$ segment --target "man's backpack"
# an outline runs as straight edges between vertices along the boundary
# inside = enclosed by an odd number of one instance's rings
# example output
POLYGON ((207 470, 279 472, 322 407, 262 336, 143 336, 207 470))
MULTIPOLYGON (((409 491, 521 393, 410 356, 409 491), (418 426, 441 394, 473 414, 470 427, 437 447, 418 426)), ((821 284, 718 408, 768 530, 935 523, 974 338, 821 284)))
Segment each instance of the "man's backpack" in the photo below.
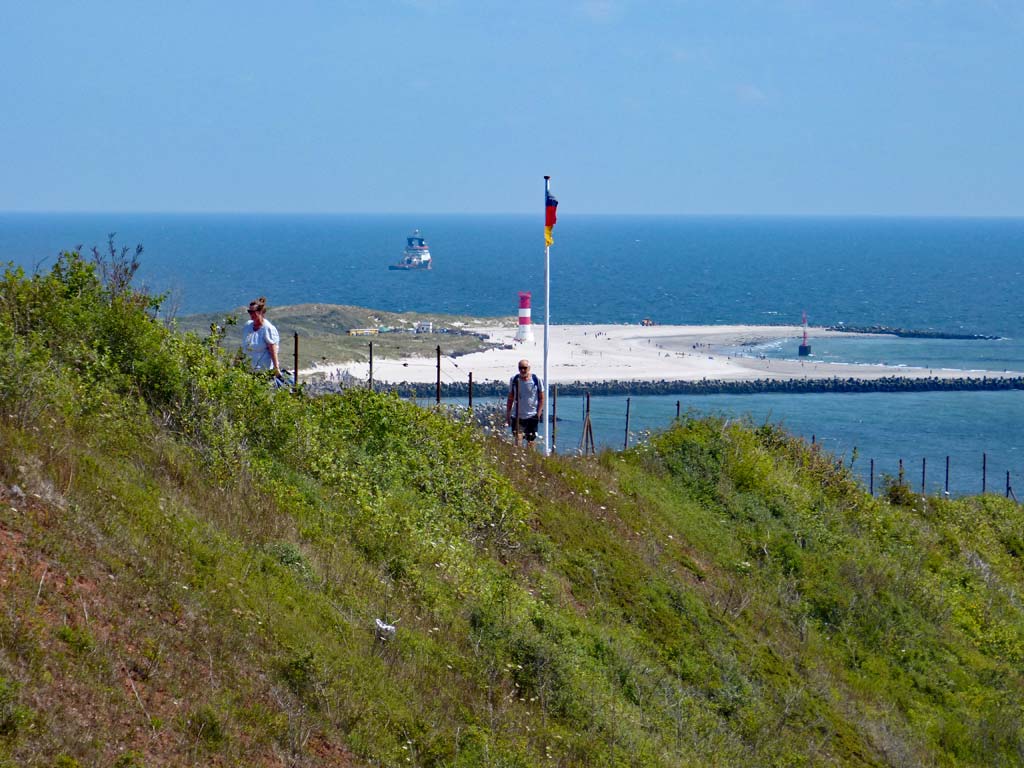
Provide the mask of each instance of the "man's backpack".
MULTIPOLYGON (((515 393, 515 400, 518 404, 519 389, 518 382, 518 373, 510 382, 510 389, 515 393)), ((533 383, 539 400, 539 397, 541 389, 539 380, 536 374, 531 373, 531 378, 533 383)))

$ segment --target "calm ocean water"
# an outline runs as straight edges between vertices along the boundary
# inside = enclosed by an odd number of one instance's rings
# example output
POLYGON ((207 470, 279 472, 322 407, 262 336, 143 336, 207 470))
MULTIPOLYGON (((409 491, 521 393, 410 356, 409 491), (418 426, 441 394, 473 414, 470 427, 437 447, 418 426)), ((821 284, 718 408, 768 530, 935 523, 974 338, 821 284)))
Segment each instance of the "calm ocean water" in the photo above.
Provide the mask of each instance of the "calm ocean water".
MULTIPOLYGON (((815 356, 822 360, 1024 371, 1024 219, 941 219, 574 216, 563 204, 551 254, 553 323, 636 322, 648 316, 659 323, 798 323, 805 309, 812 324, 875 324, 1000 336, 999 341, 943 341, 912 339, 812 339, 815 356)), ((170 292, 168 305, 181 314, 235 308, 257 295, 268 295, 271 305, 310 302, 353 304, 397 311, 426 310, 482 316, 515 315, 518 290, 533 290, 535 320, 543 317, 543 245, 539 216, 372 215, 368 216, 64 214, 0 214, 0 261, 47 268, 61 249, 105 244, 108 233, 117 232, 117 243, 145 245, 140 280, 153 290, 170 292), (388 272, 386 265, 398 259, 406 236, 417 226, 429 240, 436 267, 428 273, 388 272)), ((944 458, 951 455, 951 483, 955 492, 980 491, 982 452, 988 453, 989 489, 1003 489, 1007 469, 1024 484, 1024 392, 768 396, 719 396, 690 399, 683 407, 777 421, 849 459, 856 445, 858 469, 873 457, 891 475, 900 456, 919 486, 921 458, 928 457, 928 484, 944 481, 944 458)), ((595 436, 606 445, 621 445, 625 397, 594 400, 595 436)), ((639 429, 664 425, 675 413, 675 398, 632 398, 632 425, 639 429)), ((795 345, 788 340, 738 352, 789 358, 795 345)), ((565 421, 563 447, 574 447, 569 398, 559 414, 565 421)))

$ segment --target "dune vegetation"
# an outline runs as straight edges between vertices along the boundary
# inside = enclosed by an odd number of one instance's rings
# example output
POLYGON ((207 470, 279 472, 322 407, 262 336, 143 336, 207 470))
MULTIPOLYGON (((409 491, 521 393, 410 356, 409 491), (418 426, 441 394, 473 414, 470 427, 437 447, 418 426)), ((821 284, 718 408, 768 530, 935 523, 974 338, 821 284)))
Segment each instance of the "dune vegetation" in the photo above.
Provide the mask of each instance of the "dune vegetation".
POLYGON ((584 458, 525 454, 459 415, 363 390, 312 398, 275 388, 249 371, 213 337, 167 330, 156 318, 159 299, 133 289, 131 260, 113 253, 94 261, 68 252, 49 273, 27 275, 10 266, 0 290, 0 766, 861 766, 1010 766, 1024 764, 1024 509, 1003 497, 923 498, 895 483, 873 499, 840 463, 773 426, 688 417, 629 451, 584 458))
MULTIPOLYGON (((317 365, 369 361, 369 343, 373 343, 375 359, 410 357, 434 358, 436 346, 441 345, 446 355, 461 355, 484 350, 494 345, 477 330, 483 326, 516 324, 516 319, 511 317, 486 319, 436 313, 407 312, 397 313, 337 304, 301 304, 272 307, 269 315, 282 333, 282 359, 289 369, 293 367, 294 344, 293 333, 300 337, 299 369, 304 370, 317 365), (385 329, 399 332, 382 332, 368 336, 347 334, 350 329, 385 329), (410 333, 420 322, 431 322, 433 329, 432 333, 410 333)), ((179 330, 208 334, 211 327, 228 328, 228 333, 220 338, 225 349, 237 344, 237 329, 230 329, 231 325, 241 326, 247 319, 244 306, 229 311, 178 316, 166 313, 179 330)))

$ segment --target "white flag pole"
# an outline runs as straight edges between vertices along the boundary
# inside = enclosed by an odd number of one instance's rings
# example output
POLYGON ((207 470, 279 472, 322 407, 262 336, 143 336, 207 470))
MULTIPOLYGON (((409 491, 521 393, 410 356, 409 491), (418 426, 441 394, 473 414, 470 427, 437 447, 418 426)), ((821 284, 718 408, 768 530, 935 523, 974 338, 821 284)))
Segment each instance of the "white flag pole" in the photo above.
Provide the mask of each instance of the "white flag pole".
MULTIPOLYGON (((545 284, 545 316, 543 346, 544 350, 543 369, 544 397, 543 410, 544 432, 544 456, 550 456, 551 448, 550 442, 551 428, 549 417, 549 399, 548 395, 549 385, 548 357, 549 349, 550 309, 550 288, 549 247, 545 238, 544 280, 545 284)), ((545 184, 545 194, 544 198, 545 218, 550 187, 550 176, 544 176, 545 184)))

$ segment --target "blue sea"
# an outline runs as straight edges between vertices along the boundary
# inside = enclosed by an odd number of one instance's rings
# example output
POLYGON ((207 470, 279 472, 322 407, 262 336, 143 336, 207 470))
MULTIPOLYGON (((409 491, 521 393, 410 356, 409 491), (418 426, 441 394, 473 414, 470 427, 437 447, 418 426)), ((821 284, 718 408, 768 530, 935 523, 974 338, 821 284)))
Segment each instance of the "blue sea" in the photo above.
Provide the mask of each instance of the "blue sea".
MULTIPOLYGON (((812 325, 879 325, 998 336, 999 340, 866 339, 810 339, 816 358, 836 362, 870 362, 959 369, 1024 370, 1024 219, 577 216, 563 203, 551 253, 552 323, 635 323, 646 317, 663 324, 797 324, 805 310, 812 325)), ((543 318, 543 241, 540 215, 388 215, 0 214, 0 262, 12 261, 29 269, 49 267, 62 249, 105 245, 111 232, 119 245, 145 246, 138 279, 153 291, 167 292, 166 309, 177 314, 226 310, 265 294, 272 305, 321 302, 366 306, 395 311, 434 311, 481 316, 515 315, 518 290, 533 291, 534 320, 543 318), (423 230, 435 259, 432 272, 389 272, 414 227, 423 230)), ((761 395, 693 397, 680 404, 682 409, 778 422, 833 452, 867 477, 870 459, 875 459, 877 475, 895 475, 902 457, 908 481, 920 488, 922 459, 926 461, 925 485, 931 491, 945 488, 945 458, 950 456, 950 490, 955 494, 981 491, 984 453, 989 491, 1004 492, 1006 471, 1024 489, 1024 392, 831 395, 761 395)), ((600 445, 623 445, 625 396, 593 399, 594 435, 600 445)), ((630 428, 635 432, 666 425, 676 413, 676 397, 633 397, 630 428)), ((569 450, 578 446, 582 405, 566 397, 559 407, 559 448, 569 450)), ((754 348, 736 348, 733 353, 792 358, 796 342, 782 339, 754 348)))

